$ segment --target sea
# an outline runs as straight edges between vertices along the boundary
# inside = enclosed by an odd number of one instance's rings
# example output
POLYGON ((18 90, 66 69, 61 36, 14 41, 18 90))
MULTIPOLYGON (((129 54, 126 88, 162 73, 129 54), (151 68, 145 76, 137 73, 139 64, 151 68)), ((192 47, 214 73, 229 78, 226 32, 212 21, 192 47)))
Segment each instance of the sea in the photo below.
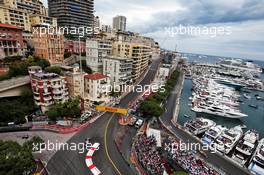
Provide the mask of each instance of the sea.
MULTIPOLYGON (((227 118, 206 114, 198 114, 192 111, 189 105, 187 105, 192 103, 189 99, 191 96, 192 80, 186 79, 185 80, 180 101, 180 109, 178 118, 178 122, 182 125, 191 118, 202 117, 210 119, 216 122, 216 124, 225 126, 229 128, 239 125, 246 125, 245 131, 249 129, 254 129, 259 132, 261 137, 264 137, 264 101, 258 100, 256 99, 255 95, 258 95, 264 97, 264 92, 257 91, 251 90, 249 94, 251 97, 251 99, 247 99, 242 95, 246 92, 240 92, 241 98, 240 108, 242 112, 247 114, 249 116, 244 118, 238 119, 233 119, 227 118), (257 109, 247 106, 251 104, 259 106, 257 109), (190 118, 186 118, 185 115, 188 115, 190 118)), ((215 63, 224 57, 204 55, 194 54, 183 54, 190 62, 209 63, 215 63)), ((255 63, 264 68, 264 61, 252 60, 255 63)), ((264 74, 262 74, 261 77, 264 81, 264 74)))

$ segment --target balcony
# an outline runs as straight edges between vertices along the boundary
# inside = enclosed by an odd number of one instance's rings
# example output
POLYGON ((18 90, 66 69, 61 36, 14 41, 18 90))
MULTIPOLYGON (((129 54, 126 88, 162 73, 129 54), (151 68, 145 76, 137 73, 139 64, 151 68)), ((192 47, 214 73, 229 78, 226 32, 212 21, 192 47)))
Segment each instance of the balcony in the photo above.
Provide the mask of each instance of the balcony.
POLYGON ((64 98, 63 97, 62 95, 58 96, 57 97, 56 95, 52 97, 56 100, 60 100, 64 98))
POLYGON ((62 94, 64 92, 61 90, 57 89, 52 91, 54 95, 55 94, 62 94))
POLYGON ((52 100, 51 96, 47 96, 49 97, 44 97, 44 100, 47 101, 52 100))

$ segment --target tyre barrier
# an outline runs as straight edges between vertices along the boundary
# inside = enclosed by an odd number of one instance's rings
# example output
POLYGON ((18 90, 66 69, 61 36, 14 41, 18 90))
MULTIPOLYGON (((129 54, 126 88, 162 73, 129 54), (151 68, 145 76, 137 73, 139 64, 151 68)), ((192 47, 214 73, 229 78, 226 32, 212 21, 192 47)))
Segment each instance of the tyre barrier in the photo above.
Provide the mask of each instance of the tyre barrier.
POLYGON ((92 157, 96 149, 97 150, 99 149, 99 145, 101 144, 97 143, 94 143, 89 149, 85 157, 85 161, 87 166, 93 174, 94 175, 102 175, 102 174, 98 168, 94 165, 92 161, 92 157))

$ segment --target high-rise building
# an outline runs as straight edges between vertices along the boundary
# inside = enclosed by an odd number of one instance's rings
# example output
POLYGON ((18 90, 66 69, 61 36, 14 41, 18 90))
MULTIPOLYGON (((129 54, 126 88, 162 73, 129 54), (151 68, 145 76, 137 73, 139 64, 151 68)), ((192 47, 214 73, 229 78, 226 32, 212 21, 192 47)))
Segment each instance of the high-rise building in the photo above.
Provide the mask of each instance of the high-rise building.
POLYGON ((33 44, 35 49, 34 54, 34 55, 47 59, 50 63, 54 65, 55 64, 59 65, 63 63, 64 63, 64 38, 63 34, 56 33, 52 33, 52 29, 50 32, 48 29, 44 28, 37 28, 39 29, 34 31, 36 32, 33 32, 33 44))
POLYGON ((100 27, 100 20, 99 16, 94 16, 94 24, 93 25, 95 29, 99 29, 100 27))
POLYGON ((117 16, 113 18, 113 30, 118 31, 126 31, 126 17, 124 16, 117 16))
POLYGON ((112 42, 111 40, 101 39, 87 39, 86 42, 86 60, 87 66, 88 66, 95 72, 102 72, 103 65, 102 63, 102 59, 107 56, 110 55, 112 55, 112 42))
POLYGON ((89 26, 91 27, 93 26, 94 14, 93 16, 94 6, 94 1, 92 0, 48 0, 49 12, 49 16, 57 18, 58 26, 63 27, 85 27, 89 26))
POLYGON ((102 32, 111 33, 112 29, 111 31, 111 26, 109 25, 103 25, 102 24, 101 29, 102 32))

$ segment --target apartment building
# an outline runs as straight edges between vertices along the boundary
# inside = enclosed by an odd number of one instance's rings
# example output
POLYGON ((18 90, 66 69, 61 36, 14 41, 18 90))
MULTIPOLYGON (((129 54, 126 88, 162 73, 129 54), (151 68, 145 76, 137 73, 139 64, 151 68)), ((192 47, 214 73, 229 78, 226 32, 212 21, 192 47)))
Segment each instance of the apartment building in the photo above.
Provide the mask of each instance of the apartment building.
POLYGON ((117 16, 113 18, 113 30, 118 31, 126 31, 126 17, 124 16, 117 16))
POLYGON ((109 102, 110 98, 109 93, 110 95, 111 90, 110 83, 110 78, 107 76, 100 73, 95 73, 93 74, 88 74, 84 76, 84 96, 85 102, 87 102, 91 104, 95 102, 96 103, 101 102, 105 102, 105 103, 109 102))
POLYGON ((111 40, 103 39, 87 39, 86 42, 86 60, 87 66, 88 66, 95 72, 102 72, 103 67, 102 60, 105 57, 109 55, 112 55, 112 42, 111 40))
POLYGON ((93 26, 94 14, 93 16, 94 8, 94 1, 92 0, 48 0, 49 14, 52 18, 53 17, 57 18, 58 26, 63 27, 83 27, 88 26, 92 27, 93 26))
POLYGON ((8 56, 23 55, 24 49, 25 49, 24 46, 23 40, 22 29, 15 26, 0 23, 0 59, 2 59, 8 56))
POLYGON ((132 72, 133 60, 129 58, 114 56, 108 56, 104 58, 103 59, 103 74, 108 76, 110 78, 112 87, 119 87, 125 85, 131 84, 132 82, 132 72))
POLYGON ((84 41, 80 41, 80 42, 76 40, 65 40, 64 43, 65 47, 65 51, 72 53, 85 53, 86 51, 86 42, 84 41))
POLYGON ((44 15, 35 14, 31 14, 33 15, 30 15, 30 21, 31 27, 32 27, 40 25, 48 25, 54 27, 58 26, 57 25, 57 20, 56 18, 52 18, 44 15))
POLYGON ((32 26, 37 25, 44 24, 48 24, 55 27, 57 23, 55 18, 48 17, 47 10, 43 4, 42 1, 38 0, 0 0, 0 22, 3 23, 17 26, 25 30, 26 31, 32 31, 32 26))
MULTIPOLYGON (((81 98, 81 78, 84 74, 82 75, 80 71, 79 66, 61 66, 63 77, 64 75, 66 82, 67 80, 67 85, 70 98, 71 97, 75 97, 80 96, 81 98)), ((83 86, 83 83, 82 84, 83 86)))
POLYGON ((34 97, 35 104, 40 107, 43 112, 46 112, 50 106, 56 102, 64 102, 68 100, 69 99, 68 94, 69 96, 68 92, 67 83, 65 77, 60 76, 54 73, 47 73, 39 72, 31 75, 31 85, 34 97))
POLYGON ((0 21, 1 23, 13 25, 23 29, 23 30, 30 31, 31 29, 31 27, 29 19, 29 15, 26 11, 17 9, 16 8, 12 8, 0 5, 0 21))
POLYGON ((148 66, 149 61, 151 57, 151 47, 140 43, 126 42, 121 41, 117 41, 113 43, 113 55, 116 55, 121 57, 130 58, 133 60, 132 73, 132 79, 134 82, 140 78, 147 68, 148 66))
POLYGON ((57 32, 48 31, 47 29, 43 28, 37 28, 39 29, 34 32, 33 33, 33 44, 35 49, 34 54, 36 56, 38 56, 46 59, 53 65, 60 65, 64 63, 64 39, 63 34, 55 33, 57 32))

